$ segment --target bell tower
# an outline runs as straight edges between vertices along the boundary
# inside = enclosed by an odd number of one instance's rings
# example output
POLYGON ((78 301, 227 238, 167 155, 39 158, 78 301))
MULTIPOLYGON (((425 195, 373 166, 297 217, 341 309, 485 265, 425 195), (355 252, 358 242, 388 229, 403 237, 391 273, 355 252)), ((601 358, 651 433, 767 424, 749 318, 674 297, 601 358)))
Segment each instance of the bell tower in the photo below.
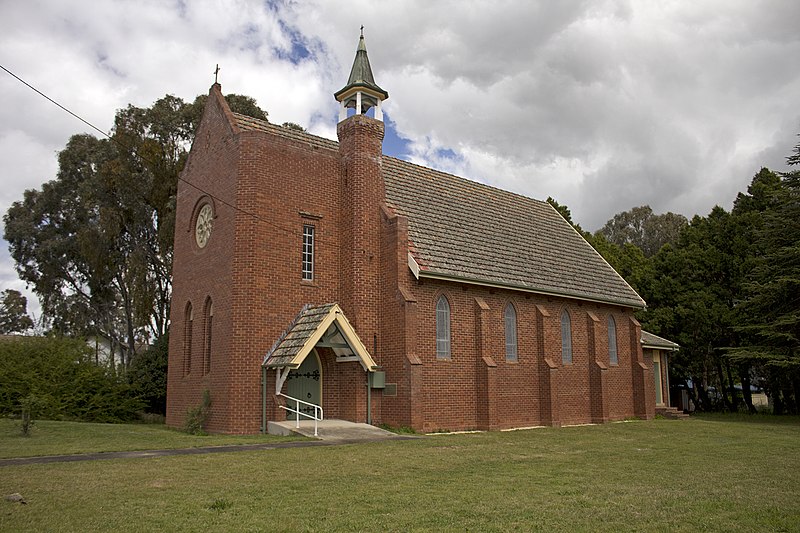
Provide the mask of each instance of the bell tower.
POLYGON ((367 54, 362 28, 355 60, 346 86, 333 95, 341 103, 340 118, 337 129, 342 177, 341 194, 341 257, 343 262, 340 280, 340 301, 344 311, 360 335, 370 346, 377 342, 379 325, 377 298, 380 280, 381 207, 385 194, 382 173, 382 143, 384 136, 384 124, 380 107, 382 101, 388 98, 388 93, 375 83, 367 54), (346 111, 354 107, 355 113, 348 117, 346 111), (365 113, 374 107, 374 118, 365 113))
POLYGON ((374 107, 374 119, 382 121, 381 101, 388 99, 389 94, 375 83, 367 54, 363 31, 363 26, 361 26, 361 33, 355 59, 346 86, 334 94, 335 99, 340 102, 339 122, 343 121, 347 116, 347 108, 355 109, 356 115, 366 114, 369 109, 374 107))

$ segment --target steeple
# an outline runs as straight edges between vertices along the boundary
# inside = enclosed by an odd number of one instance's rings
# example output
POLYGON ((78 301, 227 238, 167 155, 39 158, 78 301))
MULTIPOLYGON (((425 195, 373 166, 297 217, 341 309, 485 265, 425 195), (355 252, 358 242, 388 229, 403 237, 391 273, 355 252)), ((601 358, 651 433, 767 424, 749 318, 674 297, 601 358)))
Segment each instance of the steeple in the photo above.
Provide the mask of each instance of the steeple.
POLYGON ((346 86, 334 94, 335 99, 341 103, 339 121, 345 120, 347 113, 347 108, 354 108, 357 114, 365 114, 371 107, 375 107, 375 116, 376 120, 382 120, 381 101, 388 99, 388 93, 375 83, 368 57, 363 32, 363 26, 361 26, 361 33, 355 59, 346 86))

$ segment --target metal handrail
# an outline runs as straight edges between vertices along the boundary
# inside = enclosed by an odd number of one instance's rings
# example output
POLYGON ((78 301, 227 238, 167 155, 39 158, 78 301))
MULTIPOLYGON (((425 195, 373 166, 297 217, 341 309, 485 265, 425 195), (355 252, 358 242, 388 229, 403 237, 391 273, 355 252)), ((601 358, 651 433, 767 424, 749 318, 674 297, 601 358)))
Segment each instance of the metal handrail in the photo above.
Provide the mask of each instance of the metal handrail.
POLYGON ((295 410, 280 404, 279 407, 296 414, 296 428, 299 428, 299 417, 302 416, 310 418, 314 420, 314 437, 318 436, 318 421, 323 421, 323 409, 318 405, 295 398, 282 393, 278 393, 277 396, 281 396, 298 403, 310 406, 314 408, 314 414, 310 415, 300 411, 299 404, 295 410), (319 411, 319 416, 317 416, 317 411, 319 411))

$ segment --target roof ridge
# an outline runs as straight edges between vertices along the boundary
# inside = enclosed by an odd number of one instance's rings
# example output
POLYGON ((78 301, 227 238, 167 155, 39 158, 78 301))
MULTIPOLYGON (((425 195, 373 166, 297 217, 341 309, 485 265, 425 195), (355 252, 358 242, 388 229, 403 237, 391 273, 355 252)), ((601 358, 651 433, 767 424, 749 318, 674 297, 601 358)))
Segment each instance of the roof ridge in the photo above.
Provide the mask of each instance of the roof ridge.
POLYGON ((508 190, 470 178, 453 174, 449 172, 429 167, 424 166, 420 164, 405 160, 393 156, 383 155, 387 159, 396 161, 402 165, 409 165, 423 170, 424 171, 439 174, 453 179, 457 181, 465 182, 471 185, 508 195, 524 199, 527 201, 533 201, 542 204, 549 204, 548 202, 517 192, 508 190))
MULTIPOLYGON (((429 167, 393 156, 382 154, 383 159, 395 161, 400 166, 409 166, 451 178, 458 181, 480 188, 523 199, 527 201, 533 201, 542 204, 546 204, 547 202, 518 192, 510 191, 470 178, 456 175, 450 172, 429 167)), ((266 120, 253 117, 241 113, 233 112, 235 117, 244 119, 266 127, 277 132, 292 132, 285 136, 290 138, 294 136, 305 136, 332 144, 339 145, 338 141, 310 133, 306 131, 294 130, 289 130, 280 125, 270 122, 266 120)))
POLYGON ((307 137, 311 140, 321 141, 323 143, 329 143, 338 146, 339 142, 325 137, 319 136, 304 130, 291 129, 265 120, 249 116, 244 114, 233 112, 234 117, 238 119, 242 119, 246 121, 251 122, 265 129, 278 133, 287 133, 282 137, 289 138, 307 137))

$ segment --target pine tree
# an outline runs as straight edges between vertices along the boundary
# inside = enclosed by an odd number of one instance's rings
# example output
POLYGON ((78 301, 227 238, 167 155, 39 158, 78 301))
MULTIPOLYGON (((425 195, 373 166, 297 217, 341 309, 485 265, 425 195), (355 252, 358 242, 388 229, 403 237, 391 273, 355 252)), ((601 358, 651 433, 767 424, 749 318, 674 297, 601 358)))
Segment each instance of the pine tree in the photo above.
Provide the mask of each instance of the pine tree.
MULTIPOLYGON (((756 233, 761 254, 753 260, 753 267, 748 276, 747 297, 741 308, 742 324, 740 329, 747 337, 746 346, 732 351, 731 359, 750 363, 761 369, 776 413, 800 413, 800 170, 782 175, 780 185, 771 191, 772 207, 764 211, 762 227, 756 233)), ((788 159, 790 164, 800 164, 800 143, 788 159)))

